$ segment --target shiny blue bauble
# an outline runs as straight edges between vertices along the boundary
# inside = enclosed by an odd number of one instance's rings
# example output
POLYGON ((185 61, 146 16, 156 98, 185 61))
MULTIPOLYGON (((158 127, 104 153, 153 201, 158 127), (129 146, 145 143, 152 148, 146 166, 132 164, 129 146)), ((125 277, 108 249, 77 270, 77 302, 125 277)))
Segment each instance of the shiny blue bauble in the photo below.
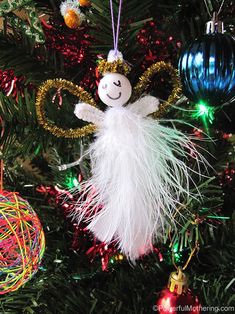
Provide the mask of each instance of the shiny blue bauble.
POLYGON ((231 36, 220 33, 214 33, 205 35, 191 43, 182 54, 179 61, 179 71, 185 96, 195 103, 204 102, 209 105, 214 106, 218 106, 232 99, 235 95, 235 41, 231 36))

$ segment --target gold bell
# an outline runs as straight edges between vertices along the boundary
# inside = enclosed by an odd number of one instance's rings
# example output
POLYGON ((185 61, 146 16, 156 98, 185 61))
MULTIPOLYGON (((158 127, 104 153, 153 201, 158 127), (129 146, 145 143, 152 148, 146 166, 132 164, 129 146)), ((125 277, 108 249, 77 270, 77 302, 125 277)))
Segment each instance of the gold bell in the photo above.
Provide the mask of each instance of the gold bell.
POLYGON ((172 272, 170 275, 168 283, 168 290, 169 288, 170 292, 174 292, 180 295, 184 292, 187 292, 188 288, 188 276, 184 273, 183 272, 181 267, 180 266, 176 272, 172 272))

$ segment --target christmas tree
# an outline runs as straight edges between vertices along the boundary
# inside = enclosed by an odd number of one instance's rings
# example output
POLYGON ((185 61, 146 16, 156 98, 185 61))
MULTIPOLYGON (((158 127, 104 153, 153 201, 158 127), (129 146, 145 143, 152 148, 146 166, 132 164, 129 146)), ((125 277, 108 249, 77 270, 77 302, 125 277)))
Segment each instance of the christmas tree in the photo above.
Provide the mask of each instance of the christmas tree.
MULTIPOLYGON (((176 129, 186 135, 190 133, 203 161, 201 165, 195 157, 193 150, 179 157, 191 171, 188 195, 182 194, 176 210, 167 222, 162 239, 156 239, 151 250, 132 263, 113 240, 109 243, 101 242, 89 230, 86 222, 73 219, 76 201, 90 202, 88 195, 82 193, 83 182, 91 177, 91 160, 86 152, 90 144, 94 142, 94 127, 77 118, 74 113, 74 105, 81 101, 97 106, 100 110, 105 111, 107 106, 99 99, 97 88, 102 77, 97 69, 114 45, 110 3, 116 25, 121 1, 83 0, 18 1, 2 0, 0 4, 0 77, 1 156, 2 154, 1 175, 4 179, 4 190, 1 194, 0 224, 0 313, 187 313, 214 312, 235 313, 235 244, 234 240, 235 178, 234 122, 235 72, 235 6, 233 1, 205 0, 153 1, 123 0, 120 21, 118 48, 122 53, 129 72, 128 77, 134 89, 131 102, 137 101, 143 94, 156 97, 161 103, 157 112, 151 116, 168 130, 176 129), (10 251, 10 242, 4 242, 9 234, 8 226, 13 216, 6 216, 5 202, 11 210, 13 202, 5 191, 17 191, 34 209, 41 222, 46 242, 45 252, 36 248, 38 272, 28 271, 35 276, 23 275, 22 283, 12 287, 11 279, 15 276, 7 258, 13 263, 20 260, 21 250, 10 251), (171 272, 177 272, 172 277, 167 289, 168 278, 171 272), (210 20, 205 37, 205 25, 210 20)), ((25 233, 18 239, 16 235, 22 228, 10 229, 16 244, 25 242, 25 233)), ((37 220, 34 238, 43 240, 36 233, 40 226, 37 220)), ((26 261, 30 263, 29 253, 25 251, 26 261)), ((26 206, 27 214, 32 208, 26 206)))

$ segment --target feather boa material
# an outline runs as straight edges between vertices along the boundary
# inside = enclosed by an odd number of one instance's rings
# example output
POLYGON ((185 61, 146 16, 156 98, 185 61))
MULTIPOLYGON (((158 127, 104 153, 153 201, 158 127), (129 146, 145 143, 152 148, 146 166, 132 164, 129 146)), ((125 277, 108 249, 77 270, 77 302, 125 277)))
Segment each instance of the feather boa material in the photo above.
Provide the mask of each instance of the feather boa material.
POLYGON ((83 15, 80 10, 79 8, 79 4, 78 0, 66 0, 62 2, 60 6, 60 11, 62 16, 65 17, 66 14, 69 9, 71 9, 75 11, 78 15, 81 15, 81 13, 83 18, 83 15))
POLYGON ((74 212, 75 219, 79 222, 84 219, 89 223, 88 227, 99 240, 106 242, 116 241, 121 251, 133 262, 141 255, 151 250, 153 241, 162 239, 168 220, 174 220, 174 215, 180 204, 180 196, 189 197, 190 170, 182 159, 193 155, 200 162, 201 158, 190 138, 181 132, 161 125, 150 117, 143 118, 127 107, 109 108, 105 113, 103 122, 96 134, 96 138, 90 147, 90 152, 92 164, 92 176, 83 186, 83 195, 78 203, 74 212), (81 202, 85 195, 90 198, 90 202, 81 202))

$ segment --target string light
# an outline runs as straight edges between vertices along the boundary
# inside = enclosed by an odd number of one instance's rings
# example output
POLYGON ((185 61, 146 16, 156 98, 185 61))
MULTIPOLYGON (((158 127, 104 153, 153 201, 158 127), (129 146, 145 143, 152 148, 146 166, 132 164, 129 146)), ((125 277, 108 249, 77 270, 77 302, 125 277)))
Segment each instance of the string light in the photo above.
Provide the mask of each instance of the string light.
POLYGON ((201 101, 200 103, 196 104, 196 110, 194 114, 193 115, 194 118, 198 118, 201 117, 202 119, 206 119, 211 123, 213 122, 214 118, 214 116, 215 108, 208 106, 205 102, 201 101))

